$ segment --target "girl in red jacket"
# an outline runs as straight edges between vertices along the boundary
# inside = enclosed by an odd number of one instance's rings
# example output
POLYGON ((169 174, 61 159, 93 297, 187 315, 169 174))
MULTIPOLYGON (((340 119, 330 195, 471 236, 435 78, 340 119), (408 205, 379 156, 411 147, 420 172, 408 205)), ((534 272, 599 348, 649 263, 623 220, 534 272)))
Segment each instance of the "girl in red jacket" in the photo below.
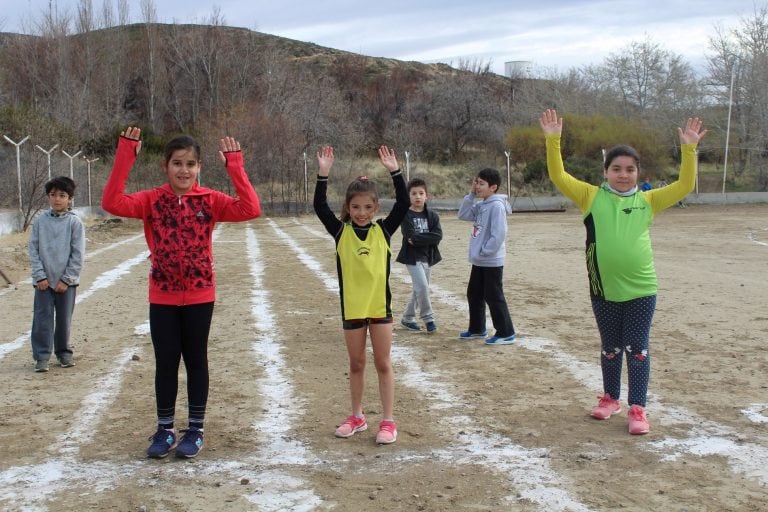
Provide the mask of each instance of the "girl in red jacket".
POLYGON ((157 407, 158 427, 147 453, 149 457, 163 458, 175 447, 177 456, 190 458, 197 455, 203 445, 203 427, 209 387, 207 345, 215 298, 215 285, 212 250, 212 234, 215 223, 245 221, 258 217, 261 212, 259 199, 246 174, 239 142, 228 136, 219 141, 219 156, 234 184, 237 198, 198 185, 197 180, 201 167, 199 144, 189 136, 177 136, 166 145, 162 167, 169 182, 163 186, 130 194, 125 194, 125 185, 131 168, 141 147, 139 128, 129 127, 121 134, 112 171, 103 191, 102 208, 113 215, 143 219, 145 236, 151 255, 151 269, 149 279, 149 321, 156 362, 155 387, 157 407), (174 426, 175 405, 178 386, 178 370, 181 356, 186 363, 189 407, 189 427, 179 443, 174 426))

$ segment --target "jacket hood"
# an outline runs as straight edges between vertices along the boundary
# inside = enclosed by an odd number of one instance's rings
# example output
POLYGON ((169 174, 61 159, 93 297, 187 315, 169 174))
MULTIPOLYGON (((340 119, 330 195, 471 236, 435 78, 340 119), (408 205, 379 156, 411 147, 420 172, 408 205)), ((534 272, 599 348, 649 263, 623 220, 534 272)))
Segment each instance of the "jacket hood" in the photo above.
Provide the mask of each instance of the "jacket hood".
POLYGON ((510 214, 513 212, 511 205, 508 200, 508 196, 505 194, 493 194, 483 201, 489 203, 494 201, 501 202, 504 206, 507 213, 510 214))

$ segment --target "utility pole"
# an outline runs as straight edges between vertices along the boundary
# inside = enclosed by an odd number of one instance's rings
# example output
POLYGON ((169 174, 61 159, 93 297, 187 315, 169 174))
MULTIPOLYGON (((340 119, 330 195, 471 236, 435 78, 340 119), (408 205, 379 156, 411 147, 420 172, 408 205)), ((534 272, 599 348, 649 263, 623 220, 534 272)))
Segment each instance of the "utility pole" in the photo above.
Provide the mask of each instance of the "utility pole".
POLYGON ((410 163, 409 156, 410 158, 410 153, 409 151, 405 151, 404 153, 406 158, 406 181, 407 183, 410 179, 410 163))
POLYGON ((88 205, 90 209, 92 205, 91 200, 91 164, 99 159, 98 157, 93 159, 89 159, 85 156, 83 156, 87 163, 87 175, 88 197, 88 205))
POLYGON ((511 152, 509 150, 505 150, 504 153, 506 157, 507 176, 508 190, 508 197, 511 197, 511 181, 510 160, 510 156, 511 152))
POLYGON ((23 223, 24 215, 22 205, 22 196, 21 175, 20 152, 20 146, 28 140, 30 136, 27 136, 19 142, 15 142, 8 137, 4 135, 4 139, 16 147, 17 176, 18 191, 19 213, 20 217, 19 218, 20 227, 23 223))
POLYGON ((58 146, 58 144, 56 144, 48 150, 47 151, 40 146, 36 144, 36 148, 47 155, 47 161, 48 179, 50 180, 52 176, 51 175, 51 154, 58 146))
MULTIPOLYGON (((62 153, 70 159, 70 177, 74 182, 73 162, 74 158, 75 158, 82 153, 82 151, 78 151, 78 152, 72 155, 68 154, 66 151, 62 150, 62 153)), ((72 198, 72 207, 74 207, 74 198, 72 198)))

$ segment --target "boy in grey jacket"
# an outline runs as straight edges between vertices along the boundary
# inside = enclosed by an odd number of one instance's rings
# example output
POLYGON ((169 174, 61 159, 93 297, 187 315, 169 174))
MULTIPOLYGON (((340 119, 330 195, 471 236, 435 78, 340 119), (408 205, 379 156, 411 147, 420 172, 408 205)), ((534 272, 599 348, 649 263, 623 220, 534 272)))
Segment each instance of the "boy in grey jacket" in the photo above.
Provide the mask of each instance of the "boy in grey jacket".
POLYGON ((503 267, 505 259, 505 243, 507 232, 507 216, 512 210, 506 195, 496 193, 501 183, 500 173, 496 169, 487 168, 480 171, 474 179, 470 193, 464 197, 458 213, 459 219, 474 222, 469 247, 469 261, 472 265, 467 291, 467 297, 469 309, 469 329, 459 334, 460 339, 468 340, 487 337, 485 307, 487 303, 496 333, 484 341, 489 345, 511 345, 515 339, 515 331, 503 290, 503 267), (482 201, 476 202, 477 197, 482 201))
POLYGON ((83 223, 69 208, 74 195, 75 183, 68 177, 62 176, 51 179, 44 185, 50 209, 39 216, 33 224, 29 242, 29 254, 34 290, 34 313, 31 334, 31 343, 36 372, 48 372, 51 353, 54 352, 63 368, 74 367, 73 353, 69 343, 72 317, 75 304, 76 290, 83 264, 85 248, 85 231, 83 223))

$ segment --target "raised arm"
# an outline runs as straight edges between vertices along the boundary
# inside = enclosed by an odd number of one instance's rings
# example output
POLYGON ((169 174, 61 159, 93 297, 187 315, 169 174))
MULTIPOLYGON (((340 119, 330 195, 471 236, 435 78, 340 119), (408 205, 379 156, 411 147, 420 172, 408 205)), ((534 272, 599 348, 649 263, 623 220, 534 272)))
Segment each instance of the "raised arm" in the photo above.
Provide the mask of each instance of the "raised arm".
POLYGON ((244 161, 240 143, 234 137, 226 136, 219 140, 219 158, 225 165, 235 188, 236 198, 223 194, 216 196, 221 201, 216 208, 217 221, 232 222, 244 221, 256 218, 261 215, 260 199, 249 179, 244 166, 244 161))
POLYGON ((678 133, 681 144, 681 160, 679 176, 678 180, 662 188, 651 190, 646 193, 654 213, 658 212, 675 204, 691 192, 695 186, 695 177, 697 169, 697 162, 696 147, 706 134, 708 130, 702 129, 703 121, 697 117, 688 119, 684 128, 678 127, 678 133))
POLYGON ((313 207, 316 214, 325 227, 327 232, 333 236, 336 236, 343 224, 334 214, 327 202, 327 186, 329 173, 334 161, 334 151, 332 146, 324 146, 317 152, 318 172, 317 181, 313 201, 313 207))
POLYGON ((125 194, 125 186, 131 169, 141 148, 141 143, 140 139, 141 131, 138 127, 129 127, 121 132, 112 170, 102 193, 102 206, 105 211, 115 215, 134 218, 143 218, 143 203, 140 197, 142 193, 130 194, 125 194))
POLYGON ((583 213, 588 209, 597 187, 577 179, 566 172, 563 163, 560 145, 563 123, 563 119, 558 117, 556 109, 548 109, 541 114, 539 122, 546 139, 546 154, 548 174, 550 179, 562 194, 570 199, 583 213))

